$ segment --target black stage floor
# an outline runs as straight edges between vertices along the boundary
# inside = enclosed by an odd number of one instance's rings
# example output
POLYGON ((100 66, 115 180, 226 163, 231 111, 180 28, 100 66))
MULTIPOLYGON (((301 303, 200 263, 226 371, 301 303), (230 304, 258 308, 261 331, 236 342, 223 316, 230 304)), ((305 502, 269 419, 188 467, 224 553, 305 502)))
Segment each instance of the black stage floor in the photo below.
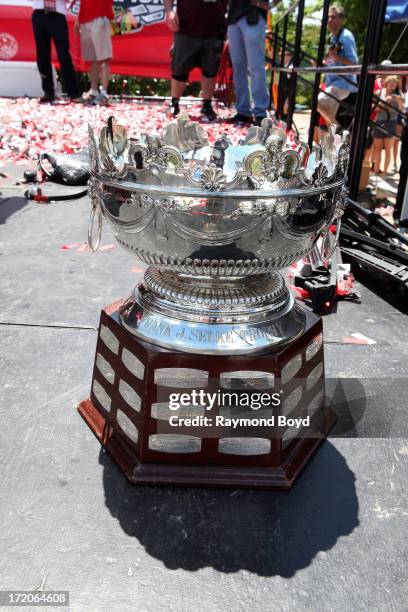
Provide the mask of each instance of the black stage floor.
MULTIPOLYGON (((3 192, 0 206, 1 296, 1 344, 2 404, 0 436, 1 487, 0 588, 31 590, 45 581, 45 590, 69 590, 72 611, 250 611, 407 610, 407 498, 408 432, 406 415, 408 390, 408 329, 406 315, 361 285, 362 304, 341 303, 337 312, 324 318, 326 367, 329 376, 355 379, 349 389, 355 400, 352 414, 361 420, 352 430, 360 438, 336 437, 325 441, 290 492, 133 487, 127 483, 75 410, 77 403, 89 395, 99 313, 103 306, 127 294, 141 276, 141 266, 119 247, 94 254, 79 248, 86 240, 89 209, 88 199, 45 205, 26 202, 16 189, 0 188, 3 192), (368 345, 348 344, 344 338, 358 332, 376 342, 368 345)), ((115 242, 105 226, 103 244, 108 247, 115 242)))

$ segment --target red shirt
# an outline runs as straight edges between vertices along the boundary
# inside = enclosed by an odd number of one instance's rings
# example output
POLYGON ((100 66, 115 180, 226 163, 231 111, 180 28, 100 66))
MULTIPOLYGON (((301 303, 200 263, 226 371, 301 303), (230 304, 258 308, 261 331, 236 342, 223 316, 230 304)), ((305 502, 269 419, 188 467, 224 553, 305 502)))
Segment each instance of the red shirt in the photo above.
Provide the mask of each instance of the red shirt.
POLYGON ((80 23, 84 23, 89 22, 101 17, 105 17, 112 20, 114 16, 113 11, 113 0, 80 0, 80 9, 78 17, 80 23))

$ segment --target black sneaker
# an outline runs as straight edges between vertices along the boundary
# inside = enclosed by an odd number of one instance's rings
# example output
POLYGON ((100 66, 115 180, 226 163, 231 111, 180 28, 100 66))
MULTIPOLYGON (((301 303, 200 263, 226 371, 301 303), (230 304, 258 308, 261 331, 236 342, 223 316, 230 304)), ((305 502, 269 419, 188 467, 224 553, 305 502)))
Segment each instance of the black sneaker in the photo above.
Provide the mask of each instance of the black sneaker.
POLYGON ((170 113, 173 117, 177 117, 180 113, 180 109, 178 104, 172 104, 170 109, 170 113))
POLYGON ((252 116, 242 115, 244 114, 238 113, 237 114, 232 117, 231 117, 226 120, 228 123, 241 124, 252 124, 253 120, 252 116))
POLYGON ((55 101, 55 96, 53 95, 45 94, 39 99, 39 103, 42 104, 47 103, 51 103, 55 101))
POLYGON ((201 113, 207 120, 211 122, 216 120, 218 118, 217 115, 211 106, 212 105, 204 105, 201 109, 201 113))

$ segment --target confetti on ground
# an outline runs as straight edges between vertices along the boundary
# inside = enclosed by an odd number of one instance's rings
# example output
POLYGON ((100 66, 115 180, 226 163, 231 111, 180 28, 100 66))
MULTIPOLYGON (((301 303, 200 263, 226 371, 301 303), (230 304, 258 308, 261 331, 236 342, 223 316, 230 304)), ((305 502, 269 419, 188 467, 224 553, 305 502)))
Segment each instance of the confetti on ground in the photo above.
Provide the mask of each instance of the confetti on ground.
POLYGON ((342 342, 342 343, 347 344, 371 345, 376 344, 376 341, 369 338, 360 333, 353 333, 348 336, 343 337, 342 342))
MULTIPOLYGON (((142 133, 161 133, 164 128, 172 119, 169 113, 169 101, 152 102, 142 101, 114 102, 108 107, 98 106, 94 107, 76 103, 39 104, 37 99, 22 98, 12 99, 0 98, 0 133, 0 167, 9 161, 20 165, 37 161, 39 153, 68 153, 77 152, 87 146, 88 138, 88 123, 98 131, 112 114, 118 122, 126 127, 130 136, 136 138, 142 133)), ((181 105, 181 113, 188 113, 191 120, 201 122, 207 134, 209 141, 213 142, 223 133, 227 134, 233 142, 238 142, 247 129, 224 122, 234 111, 214 104, 220 119, 212 124, 204 123, 200 116, 200 103, 192 101, 191 105, 181 105)))
MULTIPOLYGON (((76 252, 81 253, 89 251, 89 247, 88 243, 74 243, 72 244, 64 245, 60 247, 60 249, 66 251, 76 249, 76 252)), ((114 243, 110 244, 99 247, 98 251, 113 251, 116 247, 114 243)))
POLYGON ((76 252, 80 253, 85 252, 89 250, 89 246, 88 243, 83 243, 83 245, 79 248, 78 248, 76 252))
POLYGON ((80 247, 81 246, 80 243, 73 243, 75 244, 64 245, 60 247, 62 251, 63 250, 69 250, 80 247))

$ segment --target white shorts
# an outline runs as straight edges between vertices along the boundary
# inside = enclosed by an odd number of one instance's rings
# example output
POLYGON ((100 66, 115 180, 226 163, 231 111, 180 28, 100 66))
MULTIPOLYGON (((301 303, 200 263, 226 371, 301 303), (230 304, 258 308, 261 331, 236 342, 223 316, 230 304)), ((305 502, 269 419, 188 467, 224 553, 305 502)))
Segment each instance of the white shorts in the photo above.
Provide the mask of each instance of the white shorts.
POLYGON ((101 17, 83 24, 82 23, 80 29, 81 51, 83 59, 90 62, 107 60, 112 58, 112 41, 111 26, 109 21, 106 17, 101 17))
POLYGON ((347 90, 342 89, 334 85, 332 85, 327 87, 325 91, 320 91, 318 98, 318 111, 319 108, 323 111, 325 115, 329 116, 334 121, 339 107, 339 101, 347 98, 351 92, 347 90), (338 101, 326 94, 331 94, 337 98, 338 98, 338 101))

